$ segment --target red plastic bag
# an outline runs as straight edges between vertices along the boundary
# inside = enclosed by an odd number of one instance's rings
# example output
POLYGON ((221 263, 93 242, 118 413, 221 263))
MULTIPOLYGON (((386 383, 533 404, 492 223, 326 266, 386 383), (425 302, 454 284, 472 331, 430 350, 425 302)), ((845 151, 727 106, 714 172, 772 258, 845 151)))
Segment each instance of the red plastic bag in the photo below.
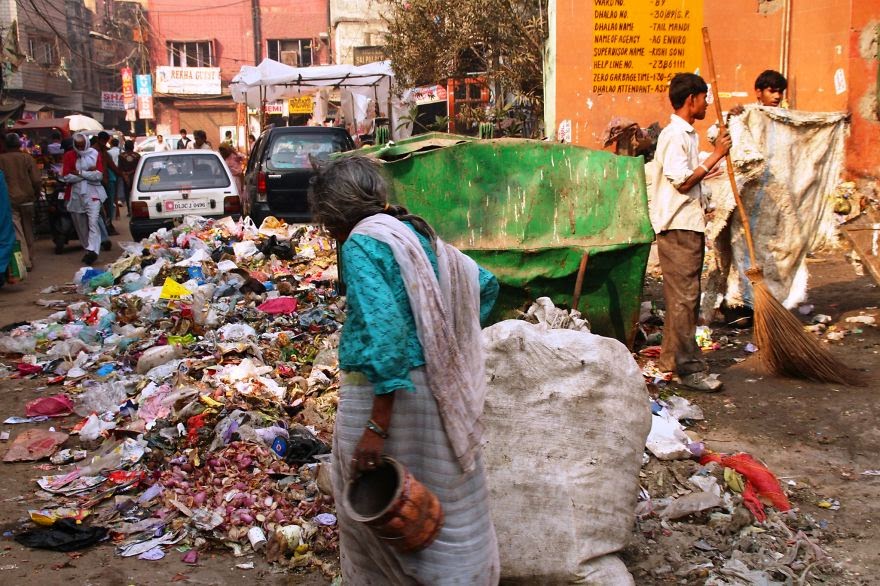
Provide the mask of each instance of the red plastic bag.
POLYGON ((52 396, 39 398, 26 404, 26 417, 46 416, 51 417, 63 417, 73 413, 73 402, 66 394, 59 394, 52 396))
POLYGON ((43 372, 42 366, 25 363, 16 363, 16 369, 20 375, 25 376, 35 374, 39 374, 43 372))
POLYGON ((295 312, 297 307, 297 299, 293 297, 281 296, 266 301, 256 308, 260 311, 271 314, 287 314, 295 312))
POLYGON ((725 455, 709 452, 700 459, 700 463, 704 465, 710 462, 716 462, 725 467, 732 468, 745 478, 745 486, 743 492, 744 505, 751 511, 760 523, 767 519, 762 500, 769 503, 778 510, 783 512, 791 509, 791 505, 783 491, 779 482, 773 473, 765 466, 746 453, 740 453, 732 455, 725 455))

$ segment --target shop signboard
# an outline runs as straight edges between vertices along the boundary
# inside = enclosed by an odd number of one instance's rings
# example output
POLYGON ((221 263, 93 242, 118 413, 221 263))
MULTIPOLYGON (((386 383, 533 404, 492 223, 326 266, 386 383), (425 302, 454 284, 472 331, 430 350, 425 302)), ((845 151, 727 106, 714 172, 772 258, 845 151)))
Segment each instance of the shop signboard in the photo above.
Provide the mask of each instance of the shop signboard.
POLYGON ((124 106, 126 110, 131 110, 136 108, 136 104, 134 86, 134 77, 131 68, 121 68, 122 87, 122 91, 124 98, 124 106))
POLYGON ((156 93, 161 94, 184 95, 220 95, 222 91, 220 68, 197 68, 160 66, 156 68, 156 93))
POLYGON ((299 96, 288 99, 288 112, 291 114, 312 114, 314 109, 314 103, 311 96, 299 96))
POLYGON ((125 98, 123 92, 113 92, 101 91, 101 98, 102 110, 121 111, 125 111, 125 98))

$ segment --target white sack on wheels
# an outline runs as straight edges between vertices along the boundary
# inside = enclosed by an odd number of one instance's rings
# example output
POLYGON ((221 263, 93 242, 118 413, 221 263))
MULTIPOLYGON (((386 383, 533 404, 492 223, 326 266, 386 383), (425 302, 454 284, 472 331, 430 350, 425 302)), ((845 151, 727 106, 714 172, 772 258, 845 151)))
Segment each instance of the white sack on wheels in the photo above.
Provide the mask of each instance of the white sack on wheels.
POLYGON ((580 331, 551 329, 511 319, 484 329, 489 390, 484 415, 486 445, 484 452, 491 494, 492 515, 499 541, 503 582, 510 583, 549 584, 633 584, 633 579, 615 553, 625 546, 633 526, 638 487, 638 476, 651 417, 642 375, 628 350, 621 342, 580 331))

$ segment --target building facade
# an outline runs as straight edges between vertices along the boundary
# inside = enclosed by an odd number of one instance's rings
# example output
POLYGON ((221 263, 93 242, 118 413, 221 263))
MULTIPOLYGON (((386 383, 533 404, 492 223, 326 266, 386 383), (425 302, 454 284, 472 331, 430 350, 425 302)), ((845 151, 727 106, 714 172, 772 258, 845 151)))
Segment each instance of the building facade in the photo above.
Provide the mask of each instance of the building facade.
MULTIPOLYGON (((221 142, 226 129, 238 134, 244 133, 245 117, 232 100, 227 86, 243 65, 253 65, 268 57, 295 66, 330 64, 328 0, 254 0, 235 3, 217 3, 211 0, 191 0, 184 4, 176 0, 148 0, 149 39, 150 55, 155 83, 156 131, 163 134, 177 134, 182 127, 191 132, 197 129, 205 130, 211 143, 215 146, 221 142)), ((237 136, 240 145, 243 137, 237 136)))
POLYGON ((385 43, 384 38, 387 33, 387 28, 382 18, 382 13, 384 2, 380 0, 330 0, 331 30, 333 45, 333 62, 337 64, 348 64, 361 65, 385 59, 383 48, 385 43))
MULTIPOLYGON (((878 28, 880 24, 880 5, 877 1, 817 0, 808 3, 789 0, 730 0, 723 2, 690 2, 686 5, 703 15, 688 22, 686 12, 662 11, 670 23, 657 25, 657 42, 668 46, 668 53, 651 60, 633 53, 645 42, 630 30, 622 30, 634 15, 620 14, 640 3, 620 0, 551 0, 551 36, 547 71, 545 120, 548 134, 553 136, 561 126, 574 143, 598 149, 607 123, 615 116, 630 118, 645 127, 656 120, 665 126, 671 110, 663 87, 645 88, 641 75, 651 76, 650 63, 668 61, 676 69, 707 72, 699 28, 705 25, 710 31, 719 85, 725 104, 746 103, 754 101, 753 82, 761 71, 772 68, 785 74, 789 82, 788 97, 791 107, 809 111, 842 111, 852 113, 846 164, 849 177, 880 177, 880 123, 878 103, 878 28), (692 55, 676 52, 676 38, 695 34, 696 48, 692 55), (649 64, 645 70, 624 67, 632 59, 649 64), (595 91, 612 86, 617 91, 595 91)), ((707 124, 714 120, 714 113, 708 114, 707 124)))
POLYGON ((81 0, 67 0, 61 3, 49 0, 1 0, 0 5, 0 31, 4 37, 3 92, 8 99, 25 101, 25 118, 52 118, 74 113, 83 113, 99 119, 103 119, 96 70, 96 63, 89 35, 95 16, 81 0))

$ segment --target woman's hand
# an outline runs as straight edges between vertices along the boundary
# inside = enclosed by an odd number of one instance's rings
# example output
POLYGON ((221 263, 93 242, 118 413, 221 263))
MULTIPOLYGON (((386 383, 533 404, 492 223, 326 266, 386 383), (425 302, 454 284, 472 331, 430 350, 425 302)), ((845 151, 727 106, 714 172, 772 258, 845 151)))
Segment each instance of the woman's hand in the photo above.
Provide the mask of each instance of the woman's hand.
POLYGON ((367 472, 376 468, 381 462, 385 440, 377 434, 372 431, 365 429, 355 449, 354 456, 352 462, 352 470, 354 474, 367 472))
POLYGON ((355 475, 373 470, 381 464, 385 442, 390 432, 391 417, 396 391, 384 394, 374 395, 371 416, 355 449, 352 461, 352 471, 355 475))

